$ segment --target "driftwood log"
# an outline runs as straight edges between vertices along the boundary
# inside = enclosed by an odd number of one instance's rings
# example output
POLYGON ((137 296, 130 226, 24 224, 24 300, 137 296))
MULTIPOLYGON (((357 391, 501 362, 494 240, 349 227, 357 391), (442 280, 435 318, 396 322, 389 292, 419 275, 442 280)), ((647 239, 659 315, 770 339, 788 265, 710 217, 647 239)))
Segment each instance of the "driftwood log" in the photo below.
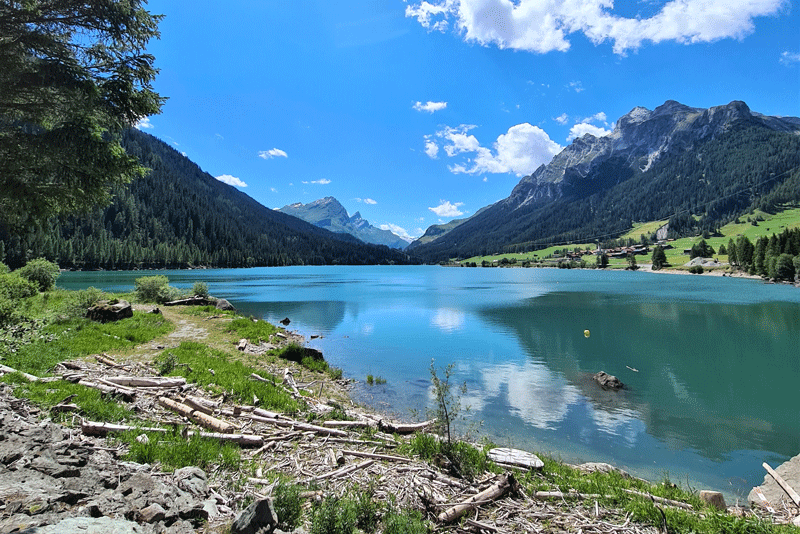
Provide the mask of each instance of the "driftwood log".
POLYGON ((254 421, 272 424, 277 426, 290 428, 298 430, 314 432, 314 433, 341 437, 347 437, 347 433, 344 431, 336 429, 323 427, 288 419, 284 419, 265 417, 259 415, 255 415, 255 409, 253 414, 248 416, 254 421))
POLYGON ((378 427, 383 431, 389 433, 408 434, 424 430, 432 425, 437 421, 431 420, 419 423, 396 423, 382 420, 378 422, 378 427))
MULTIPOLYGON (((168 433, 168 429, 152 427, 135 427, 131 426, 107 423, 87 421, 81 421, 81 429, 84 434, 103 437, 110 433, 123 432, 132 430, 146 432, 168 433)), ((223 441, 227 441, 234 442, 242 446, 251 447, 263 446, 264 441, 261 436, 246 434, 226 434, 220 433, 188 431, 186 435, 189 436, 197 435, 201 437, 217 439, 223 441)))
POLYGON ((204 413, 182 403, 180 403, 166 397, 158 397, 159 404, 188 418, 199 425, 221 433, 232 433, 234 428, 231 424, 204 413))
POLYGON ((122 386, 112 384, 108 384, 83 378, 76 383, 84 386, 99 390, 103 393, 109 395, 117 395, 127 402, 132 401, 135 396, 135 390, 122 386))
POLYGON ((9 374, 14 373, 19 373, 29 381, 36 382, 40 380, 40 378, 36 376, 26 373, 17 370, 7 366, 0 364, 0 372, 9 374))
POLYGON ((512 474, 501 476, 499 481, 483 491, 469 498, 463 502, 457 504, 439 514, 438 520, 443 523, 449 523, 457 519, 478 506, 499 499, 516 486, 516 481, 512 474))
POLYGON ((186 379, 182 377, 148 377, 126 376, 118 376, 114 377, 107 377, 103 380, 122 386, 145 387, 170 388, 179 387, 186 385, 186 379))

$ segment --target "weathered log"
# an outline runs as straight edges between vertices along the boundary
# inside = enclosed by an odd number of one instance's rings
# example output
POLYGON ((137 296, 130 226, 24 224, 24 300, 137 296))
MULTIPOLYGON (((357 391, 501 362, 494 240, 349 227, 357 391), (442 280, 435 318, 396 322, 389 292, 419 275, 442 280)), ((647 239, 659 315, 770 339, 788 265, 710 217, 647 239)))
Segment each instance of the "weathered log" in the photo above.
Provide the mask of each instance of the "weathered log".
POLYGON ((205 306, 215 304, 215 302, 206 297, 198 296, 193 296, 186 298, 180 299, 164 303, 164 306, 191 305, 196 305, 205 306))
POLYGON ((192 408, 208 415, 212 415, 214 411, 211 407, 200 401, 199 397, 186 396, 183 401, 186 405, 192 408))
POLYGON ((186 385, 186 379, 182 377, 148 377, 126 376, 118 376, 114 377, 108 377, 104 378, 105 381, 122 386, 145 387, 172 388, 186 385))
POLYGON ((247 347, 248 343, 247 339, 243 338, 241 338, 237 346, 237 350, 241 351, 245 351, 247 347))
POLYGON ((322 423, 325 427, 340 428, 368 428, 376 426, 374 422, 370 421, 345 421, 331 420, 327 420, 322 423))
POLYGON ((135 396, 135 391, 129 389, 121 386, 110 385, 82 378, 77 383, 84 386, 99 390, 104 394, 121 396, 120 397, 127 402, 132 401, 135 396))
POLYGON ((795 505, 800 506, 800 497, 794 489, 773 469, 765 461, 762 465, 767 471, 775 480, 778 484, 789 496, 795 504, 795 505))
POLYGON ((117 368, 122 367, 110 357, 106 353, 101 355, 95 355, 95 358, 98 362, 113 368, 117 368))
POLYGON ((40 380, 40 378, 36 376, 20 371, 4 365, 0 364, 0 372, 11 374, 9 373, 19 373, 29 381, 36 382, 40 380))
POLYGON ((668 505, 680 508, 689 510, 693 510, 692 505, 682 502, 665 498, 652 495, 648 493, 645 493, 634 490, 622 488, 624 492, 635 495, 649 499, 659 503, 668 505))
POLYGON ((534 493, 534 497, 541 500, 550 499, 559 499, 563 500, 570 499, 577 499, 581 500, 592 499, 598 499, 604 496, 596 494, 584 494, 576 492, 547 491, 546 491, 538 491, 534 493))
POLYGON ((347 433, 343 431, 300 422, 289 419, 283 419, 263 417, 252 414, 249 416, 253 421, 261 422, 304 431, 309 431, 320 434, 333 436, 346 437, 347 433))
POLYGON ((343 450, 342 453, 346 455, 367 458, 390 461, 403 462, 412 462, 410 458, 395 456, 387 455, 357 451, 347 450, 343 450))
POLYGON ((395 423, 382 420, 377 424, 382 431, 390 433, 407 434, 424 430, 435 423, 435 420, 431 420, 419 423, 395 423))
POLYGON ((316 481, 343 476, 359 469, 365 468, 373 464, 374 460, 370 459, 365 461, 358 464, 354 464, 317 476, 310 478, 309 481, 316 481))
MULTIPOLYGON (((107 423, 87 421, 82 421, 81 426, 82 432, 87 435, 101 436, 105 436, 109 433, 121 432, 135 430, 145 432, 151 432, 166 433, 171 430, 167 429, 154 427, 137 427, 107 423)), ((241 446, 250 447, 262 446, 264 441, 261 436, 249 434, 227 434, 212 432, 204 432, 188 431, 185 435, 190 436, 196 435, 206 438, 211 438, 223 441, 235 442, 241 446)))
POLYGON ((481 504, 491 502, 503 496, 513 488, 516 484, 516 479, 510 474, 503 477, 495 484, 483 491, 471 497, 465 501, 457 504, 439 514, 438 520, 443 523, 448 523, 454 521, 481 504))
POLYGON ((190 419, 199 425, 221 433, 232 433, 234 428, 231 424, 194 409, 184 404, 172 400, 166 397, 158 397, 159 404, 180 414, 190 419))
POLYGON ((540 470, 544 467, 544 463, 535 455, 531 453, 517 449, 503 448, 498 447, 490 450, 487 454, 490 459, 498 463, 512 465, 535 470, 540 470))

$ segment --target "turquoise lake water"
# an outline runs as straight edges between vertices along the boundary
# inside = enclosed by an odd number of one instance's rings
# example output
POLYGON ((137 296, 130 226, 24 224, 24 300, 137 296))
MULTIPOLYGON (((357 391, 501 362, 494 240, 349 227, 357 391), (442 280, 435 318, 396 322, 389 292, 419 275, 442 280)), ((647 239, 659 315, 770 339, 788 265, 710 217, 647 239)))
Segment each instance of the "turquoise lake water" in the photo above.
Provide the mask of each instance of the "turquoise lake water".
POLYGON ((184 271, 63 273, 57 285, 74 290, 91 286, 109 290, 131 290, 136 277, 164 273, 175 287, 190 287, 194 281, 206 281, 212 295, 227 298, 242 312, 274 322, 290 317, 290 328, 307 336, 322 335, 308 344, 323 351, 328 361, 359 382, 352 395, 359 401, 407 417, 416 409, 423 417, 429 401, 431 359, 438 368, 455 363, 455 382, 468 385, 462 402, 472 407, 466 423, 483 423, 479 433, 497 444, 552 454, 569 462, 605 461, 651 480, 669 479, 684 486, 722 490, 730 500, 745 499, 751 487, 762 482, 764 460, 775 466, 800 452, 800 409, 796 395, 800 381, 800 289, 750 280, 717 277, 550 269, 479 269, 416 267, 306 267, 184 271), (620 378, 628 388, 619 392, 603 391, 590 378, 601 369, 620 378), (386 385, 366 386, 367 374, 386 378, 386 385))

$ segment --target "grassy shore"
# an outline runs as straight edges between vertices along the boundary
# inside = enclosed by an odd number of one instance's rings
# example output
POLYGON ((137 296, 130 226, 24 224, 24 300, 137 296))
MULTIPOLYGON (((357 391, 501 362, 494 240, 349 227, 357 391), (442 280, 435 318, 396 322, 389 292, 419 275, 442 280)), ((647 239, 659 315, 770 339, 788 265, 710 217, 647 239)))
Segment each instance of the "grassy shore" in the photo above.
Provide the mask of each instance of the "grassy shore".
MULTIPOLYGON (((162 313, 150 313, 153 304, 137 304, 133 317, 102 325, 85 320, 74 303, 86 302, 86 293, 56 290, 35 294, 19 304, 27 313, 19 323, 4 326, 0 363, 31 375, 57 377, 53 382, 30 381, 17 372, 4 375, 0 381, 13 386, 15 396, 29 400, 66 426, 79 426, 80 418, 139 427, 162 426, 168 431, 152 434, 137 430, 108 437, 110 446, 119 447, 119 458, 155 465, 157 469, 170 470, 193 464, 209 472, 215 488, 240 510, 261 495, 272 495, 284 530, 305 526, 312 534, 361 532, 406 533, 441 531, 456 532, 490 525, 499 532, 599 530, 621 532, 789 532, 792 528, 774 524, 770 518, 741 510, 731 513, 710 508, 696 493, 665 480, 654 485, 612 469, 589 473, 545 456, 542 470, 511 469, 497 465, 486 456, 493 444, 449 443, 439 435, 421 432, 408 435, 392 434, 370 423, 347 431, 346 445, 333 445, 331 439, 308 431, 282 430, 258 452, 180 431, 174 424, 166 426, 156 407, 122 399, 61 378, 63 362, 80 362, 89 373, 103 373, 105 364, 94 362, 99 354, 118 367, 109 371, 185 378, 194 393, 218 403, 221 414, 255 407, 280 414, 284 419, 321 428, 328 421, 376 421, 384 419, 352 404, 347 395, 347 381, 322 361, 297 357, 301 341, 279 327, 209 307, 162 308, 162 313), (451 503, 459 503, 508 472, 514 473, 513 492, 482 506, 450 526, 435 519, 451 503), (407 460, 381 459, 345 479, 327 476, 340 466, 327 461, 346 447, 407 460), (77 408, 70 412, 56 410, 66 399, 77 408), (246 339, 250 349, 236 350, 241 339, 246 339), (424 473, 440 481, 419 478, 424 473)), ((227 532, 231 519, 207 526, 207 532, 227 532)), ((138 295, 93 295, 99 297, 136 300, 138 295)))

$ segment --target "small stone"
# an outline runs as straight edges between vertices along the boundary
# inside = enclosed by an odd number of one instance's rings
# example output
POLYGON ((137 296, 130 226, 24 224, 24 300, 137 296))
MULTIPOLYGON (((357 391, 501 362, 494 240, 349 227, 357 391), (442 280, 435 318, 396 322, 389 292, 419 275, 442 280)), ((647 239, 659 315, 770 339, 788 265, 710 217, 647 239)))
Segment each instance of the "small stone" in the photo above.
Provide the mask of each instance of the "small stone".
POLYGON ((255 534, 264 528, 266 532, 273 532, 277 525, 278 520, 271 498, 266 498, 254 502, 243 511, 232 525, 231 534, 255 534))
POLYGON ((150 523, 154 523, 162 520, 166 517, 166 513, 163 507, 156 503, 154 503, 139 511, 138 517, 141 522, 150 523))
POLYGON ((223 298, 219 298, 221 299, 218 299, 215 308, 224 311, 235 311, 234 307, 230 302, 223 298))
POLYGON ((177 486, 182 489, 196 496, 206 495, 208 491, 207 480, 207 475, 203 470, 193 466, 188 466, 175 471, 174 476, 177 486))
POLYGON ((796 516, 792 521, 792 524, 797 527, 800 527, 800 516, 796 516))
POLYGON ((149 444, 149 438, 146 434, 142 434, 136 437, 136 441, 142 444, 149 444))
POLYGON ((700 493, 700 499, 716 509, 723 511, 727 509, 727 506, 724 497, 720 492, 716 491, 706 490, 702 490, 700 493))

